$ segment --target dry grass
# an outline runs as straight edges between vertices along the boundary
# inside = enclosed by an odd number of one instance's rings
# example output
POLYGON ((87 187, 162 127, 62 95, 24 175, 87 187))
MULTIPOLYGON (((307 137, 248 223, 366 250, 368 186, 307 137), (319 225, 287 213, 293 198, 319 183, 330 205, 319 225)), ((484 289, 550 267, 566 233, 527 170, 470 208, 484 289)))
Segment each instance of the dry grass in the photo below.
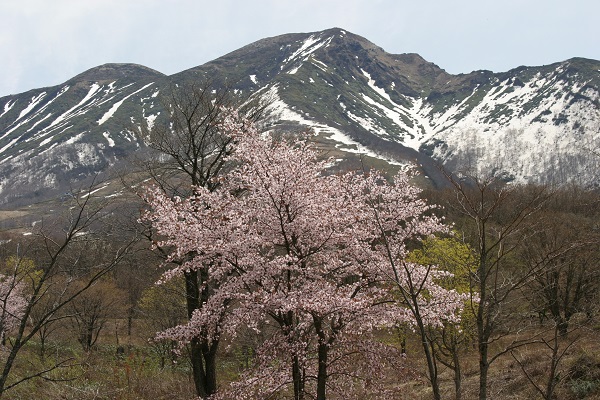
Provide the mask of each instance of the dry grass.
MULTIPOLYGON (((30 399, 35 398, 73 400, 111 399, 120 400, 147 399, 194 399, 194 393, 189 366, 184 357, 176 364, 167 363, 163 367, 159 356, 148 343, 142 332, 138 331, 131 338, 125 335, 123 323, 119 322, 108 327, 96 350, 87 354, 82 352, 76 341, 69 339, 66 331, 59 335, 64 341, 54 340, 48 353, 47 364, 57 353, 61 358, 73 356, 77 364, 68 370, 57 372, 54 377, 72 377, 70 381, 58 382, 31 380, 7 392, 3 399, 30 399), (125 349, 125 354, 117 355, 117 340, 125 349)), ((571 347, 560 365, 556 399, 600 399, 600 344, 597 338, 598 330, 589 329, 580 332, 579 341, 571 347)), ((389 371, 385 384, 391 391, 384 400, 398 400, 402 399, 427 400, 432 398, 418 341, 414 337, 408 341, 408 356, 401 370, 389 371)), ((522 371, 520 365, 509 354, 492 363, 489 378, 489 400, 528 400, 542 398, 522 371)), ((548 353, 539 345, 531 345, 520 349, 517 356, 532 378, 541 384, 547 379, 548 353)), ((478 387, 478 359, 474 348, 462 357, 463 385, 463 399, 477 399, 478 387)), ((22 355, 15 374, 22 374, 41 365, 37 346, 34 342, 22 355)), ((234 379, 241 363, 233 348, 225 353, 220 376, 230 379, 234 379)), ((453 372, 447 369, 440 369, 441 394, 443 399, 454 399, 453 372)), ((382 397, 358 395, 353 398, 377 399, 382 397)), ((342 399, 332 395, 331 399, 342 399)))

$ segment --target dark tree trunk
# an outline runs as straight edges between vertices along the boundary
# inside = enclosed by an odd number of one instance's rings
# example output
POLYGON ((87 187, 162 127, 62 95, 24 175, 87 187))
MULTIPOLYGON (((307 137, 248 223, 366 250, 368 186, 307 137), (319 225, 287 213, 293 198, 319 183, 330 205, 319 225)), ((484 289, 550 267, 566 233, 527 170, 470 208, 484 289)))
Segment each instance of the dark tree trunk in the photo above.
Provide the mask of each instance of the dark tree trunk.
POLYGON ((488 373, 489 368, 488 351, 488 330, 489 314, 488 303, 487 288, 488 270, 487 257, 488 259, 487 246, 486 225, 482 222, 478 221, 479 228, 479 264, 477 272, 477 276, 479 284, 479 294, 480 300, 476 318, 478 347, 479 357, 479 400, 487 400, 487 395, 488 373))
POLYGON ((452 355, 453 359, 454 371, 455 398, 455 400, 462 400, 462 373, 460 363, 460 358, 458 354, 458 349, 455 348, 452 355))
POLYGON ((190 343, 190 355, 192 367, 192 371, 193 379, 196 390, 197 395, 202 399, 207 398, 209 394, 206 387, 205 382, 206 373, 204 369, 202 347, 198 338, 193 338, 190 343))
POLYGON ((304 379, 302 375, 302 370, 300 364, 299 359, 297 355, 292 355, 292 373, 294 388, 294 400, 304 400, 304 379))
MULTIPOLYGON (((207 378, 207 369, 215 367, 208 365, 205 370, 205 361, 201 339, 195 336, 190 343, 190 353, 193 379, 197 395, 202 399, 206 398, 214 393, 208 391, 206 376, 207 378)), ((185 273, 186 299, 188 319, 190 320, 195 310, 199 309, 200 305, 200 294, 198 278, 198 271, 189 271, 185 273)))
MULTIPOLYGON (((215 338, 209 343, 207 339, 200 337, 195 337, 190 343, 190 353, 192 368, 193 379, 195 386, 197 395, 204 400, 217 392, 217 354, 219 343, 219 337, 215 338)), ((200 309, 202 305, 208 298, 210 294, 207 289, 200 291, 201 283, 205 282, 208 278, 205 272, 191 271, 185 272, 186 294, 188 319, 191 319, 195 310, 200 309)))
POLYGON ((488 345, 487 340, 484 339, 479 341, 478 347, 479 351, 479 374, 480 372, 479 381, 479 400, 486 400, 487 396, 487 386, 489 365, 488 356, 488 345))
POLYGON ((217 375, 216 368, 217 352, 219 341, 215 339, 210 345, 204 344, 203 354, 205 363, 205 386, 207 394, 212 394, 216 393, 217 389, 217 375))
POLYGON ((436 362, 429 339, 427 336, 425 328, 422 319, 420 315, 416 317, 419 328, 422 346, 424 351, 427 363, 430 381, 432 389, 433 395, 434 400, 441 400, 441 397, 439 389, 438 374, 436 362))
POLYGON ((317 388, 317 400, 326 400, 327 367, 328 351, 329 347, 326 342, 320 342, 318 346, 318 365, 317 388))

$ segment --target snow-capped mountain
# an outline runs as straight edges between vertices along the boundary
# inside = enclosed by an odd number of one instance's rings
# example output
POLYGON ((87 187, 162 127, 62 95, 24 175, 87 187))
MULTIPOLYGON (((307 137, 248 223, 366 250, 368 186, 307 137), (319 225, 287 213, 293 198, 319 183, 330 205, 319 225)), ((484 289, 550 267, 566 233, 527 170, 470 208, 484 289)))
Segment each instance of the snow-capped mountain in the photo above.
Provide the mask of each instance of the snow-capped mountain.
POLYGON ((193 80, 209 78, 217 84, 226 82, 235 93, 254 96, 265 95, 270 97, 271 128, 296 129, 310 128, 316 133, 315 140, 339 154, 351 156, 358 153, 392 164, 416 163, 435 185, 440 182, 435 162, 441 162, 451 169, 471 169, 481 173, 500 172, 509 180, 543 182, 575 182, 587 185, 598 185, 600 129, 600 62, 577 58, 542 67, 519 67, 507 72, 478 71, 454 76, 416 54, 391 55, 364 38, 338 28, 315 33, 283 35, 258 41, 206 64, 169 76, 139 65, 109 64, 91 69, 58 86, 0 98, 0 203, 59 193, 78 180, 107 169, 144 145, 132 133, 143 124, 149 127, 165 122, 160 99, 170 85, 183 85, 193 80))

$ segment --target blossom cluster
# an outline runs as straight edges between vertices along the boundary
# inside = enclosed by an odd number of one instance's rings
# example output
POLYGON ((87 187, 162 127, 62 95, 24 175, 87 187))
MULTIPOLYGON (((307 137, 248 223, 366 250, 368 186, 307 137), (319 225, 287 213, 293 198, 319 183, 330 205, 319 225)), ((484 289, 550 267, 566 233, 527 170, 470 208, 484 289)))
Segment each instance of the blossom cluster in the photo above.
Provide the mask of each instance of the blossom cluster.
POLYGON ((0 334, 3 338, 14 329, 18 326, 21 321, 27 303, 24 291, 24 285, 13 276, 9 276, 0 274, 0 334))

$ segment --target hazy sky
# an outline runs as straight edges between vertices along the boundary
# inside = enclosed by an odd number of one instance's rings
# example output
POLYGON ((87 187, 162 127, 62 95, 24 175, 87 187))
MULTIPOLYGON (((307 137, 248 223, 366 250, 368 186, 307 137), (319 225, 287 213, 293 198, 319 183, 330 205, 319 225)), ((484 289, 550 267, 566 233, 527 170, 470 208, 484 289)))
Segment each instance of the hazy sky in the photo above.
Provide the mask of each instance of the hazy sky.
POLYGON ((502 72, 521 65, 544 65, 574 57, 600 59, 600 0, 305 0, 55 0, 0 0, 0 97, 42 87, 57 85, 90 68, 109 62, 128 62, 141 64, 167 74, 172 74, 207 62, 257 40, 286 33, 319 31, 337 26, 364 37, 391 53, 415 52, 451 73, 465 73, 480 69, 502 72))

